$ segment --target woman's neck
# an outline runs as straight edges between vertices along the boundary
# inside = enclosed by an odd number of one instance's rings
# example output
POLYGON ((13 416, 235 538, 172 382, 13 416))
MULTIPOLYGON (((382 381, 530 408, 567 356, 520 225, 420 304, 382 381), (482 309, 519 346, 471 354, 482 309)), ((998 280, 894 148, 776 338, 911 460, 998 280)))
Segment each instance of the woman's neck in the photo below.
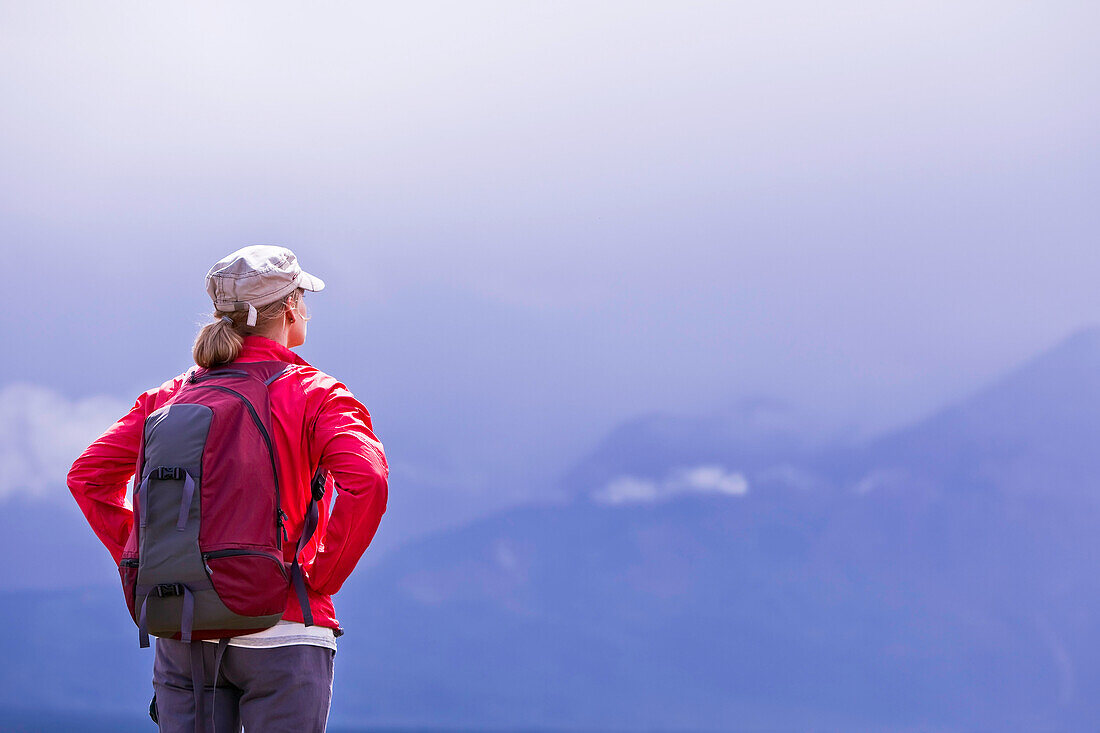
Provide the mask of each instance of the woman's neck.
POLYGON ((287 348, 289 330, 285 325, 281 330, 273 332, 268 332, 264 333, 260 332, 255 333, 255 335, 274 341, 287 348))

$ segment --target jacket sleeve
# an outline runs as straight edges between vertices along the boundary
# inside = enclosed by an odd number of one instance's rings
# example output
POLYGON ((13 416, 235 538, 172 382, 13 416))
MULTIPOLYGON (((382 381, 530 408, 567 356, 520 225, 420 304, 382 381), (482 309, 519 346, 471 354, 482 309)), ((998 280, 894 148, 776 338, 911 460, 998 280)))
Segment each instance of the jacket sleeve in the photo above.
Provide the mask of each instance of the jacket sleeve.
POLYGON ((120 562, 123 551, 133 526, 133 511, 126 503, 127 483, 135 471, 142 429, 146 415, 145 406, 149 392, 139 397, 130 411, 111 426, 76 459, 67 475, 67 485, 95 533, 111 554, 116 563, 120 562))
POLYGON ((388 467, 381 443, 374 434, 369 413, 344 385, 337 382, 326 391, 313 425, 311 450, 314 466, 318 463, 333 476, 337 490, 334 504, 314 560, 305 572, 310 587, 318 592, 331 595, 339 590, 373 539, 386 508, 388 493, 388 467))

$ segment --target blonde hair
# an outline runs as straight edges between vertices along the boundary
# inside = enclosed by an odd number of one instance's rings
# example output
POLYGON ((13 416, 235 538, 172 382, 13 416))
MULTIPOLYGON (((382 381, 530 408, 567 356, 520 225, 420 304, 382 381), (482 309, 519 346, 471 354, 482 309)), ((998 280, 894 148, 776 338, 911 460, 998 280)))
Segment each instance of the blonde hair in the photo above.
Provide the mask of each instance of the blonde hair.
MULTIPOLYGON (((272 330, 272 326, 282 319, 287 303, 285 298, 256 309, 257 315, 257 325, 252 327, 247 326, 247 311, 222 312, 215 310, 213 314, 213 322, 203 325, 196 338, 193 347, 193 356, 196 364, 201 367, 210 367, 222 365, 233 361, 239 356, 245 335, 254 334, 263 335, 272 330)), ((290 295, 295 305, 302 299, 304 291, 300 288, 290 295)))

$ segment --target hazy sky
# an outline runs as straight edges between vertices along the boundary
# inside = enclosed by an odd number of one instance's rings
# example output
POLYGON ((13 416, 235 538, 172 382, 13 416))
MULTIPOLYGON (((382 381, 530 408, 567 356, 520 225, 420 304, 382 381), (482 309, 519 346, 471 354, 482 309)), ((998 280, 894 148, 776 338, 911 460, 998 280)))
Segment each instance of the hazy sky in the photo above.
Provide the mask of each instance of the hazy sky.
POLYGON ((74 398, 104 394, 124 401, 188 366, 190 341, 208 306, 201 278, 211 263, 245 243, 287 244, 330 288, 308 299, 316 314, 302 355, 345 380, 373 411, 381 435, 404 469, 470 489, 519 492, 558 470, 619 420, 649 410, 706 412, 751 395, 776 395, 835 421, 869 428, 911 418, 967 391, 1100 316, 1097 185, 1100 181, 1100 7, 1093 3, 295 3, 0 3, 0 207, 9 296, 0 385, 26 381, 74 398))

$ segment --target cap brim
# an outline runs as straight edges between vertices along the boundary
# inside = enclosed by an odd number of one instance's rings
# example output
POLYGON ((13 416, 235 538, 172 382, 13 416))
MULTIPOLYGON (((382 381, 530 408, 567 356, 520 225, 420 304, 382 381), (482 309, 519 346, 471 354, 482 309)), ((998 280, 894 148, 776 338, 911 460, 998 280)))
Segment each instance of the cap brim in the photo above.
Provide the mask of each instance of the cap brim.
POLYGON ((317 277, 308 273, 303 270, 299 275, 298 286, 308 291, 317 292, 323 290, 325 286, 324 281, 317 277))

